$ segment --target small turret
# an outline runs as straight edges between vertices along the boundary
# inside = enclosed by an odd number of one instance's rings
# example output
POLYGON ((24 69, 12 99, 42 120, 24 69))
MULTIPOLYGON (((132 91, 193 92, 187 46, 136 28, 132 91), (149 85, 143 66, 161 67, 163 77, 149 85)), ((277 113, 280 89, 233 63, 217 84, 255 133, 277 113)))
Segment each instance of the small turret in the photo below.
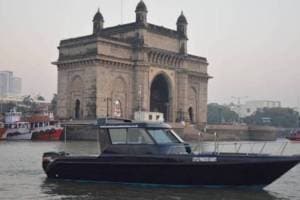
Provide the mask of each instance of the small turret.
POLYGON ((187 20, 182 11, 181 14, 178 18, 177 21, 176 25, 177 23, 177 30, 180 34, 182 36, 187 38, 187 20))
POLYGON ((147 8, 144 2, 142 1, 144 0, 142 0, 137 4, 135 12, 136 14, 136 23, 139 25, 146 25, 147 23, 147 8))
POLYGON ((98 10, 94 16, 93 21, 93 34, 97 34, 100 33, 103 28, 104 22, 104 20, 102 14, 101 15, 99 8, 98 10))

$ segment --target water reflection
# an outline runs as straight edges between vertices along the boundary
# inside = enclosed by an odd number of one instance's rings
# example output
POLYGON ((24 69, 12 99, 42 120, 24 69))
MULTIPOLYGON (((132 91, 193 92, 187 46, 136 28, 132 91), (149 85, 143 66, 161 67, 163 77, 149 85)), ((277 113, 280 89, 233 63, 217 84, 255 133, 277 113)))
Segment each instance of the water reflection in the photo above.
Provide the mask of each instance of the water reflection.
POLYGON ((248 189, 224 188, 207 188, 203 187, 185 188, 163 187, 154 187, 134 185, 115 184, 91 182, 76 181, 56 180, 46 179, 41 186, 43 193, 52 196, 60 197, 64 199, 104 199, 125 200, 130 199, 153 200, 197 200, 201 199, 218 200, 251 200, 255 198, 257 200, 268 200, 285 199, 283 198, 277 198, 276 195, 263 190, 248 189))

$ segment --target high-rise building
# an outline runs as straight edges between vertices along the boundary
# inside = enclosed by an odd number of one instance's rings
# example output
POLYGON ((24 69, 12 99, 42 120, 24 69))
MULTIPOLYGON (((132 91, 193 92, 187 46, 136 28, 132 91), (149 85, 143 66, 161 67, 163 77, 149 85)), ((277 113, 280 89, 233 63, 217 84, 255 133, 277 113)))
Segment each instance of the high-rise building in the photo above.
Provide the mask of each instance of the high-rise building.
POLYGON ((19 77, 13 77, 13 81, 12 84, 13 82, 12 86, 13 85, 12 89, 12 93, 16 95, 17 95, 21 94, 22 86, 22 79, 19 77))
POLYGON ((21 78, 13 76, 13 72, 9 71, 0 71, 0 96, 4 96, 17 95, 21 94, 22 83, 21 78))

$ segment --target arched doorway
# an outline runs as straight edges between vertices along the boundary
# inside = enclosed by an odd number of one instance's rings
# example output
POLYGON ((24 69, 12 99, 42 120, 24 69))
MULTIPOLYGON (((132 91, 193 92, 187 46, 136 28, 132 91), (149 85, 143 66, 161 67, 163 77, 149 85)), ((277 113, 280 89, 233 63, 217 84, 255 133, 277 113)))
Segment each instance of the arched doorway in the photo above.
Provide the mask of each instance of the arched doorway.
POLYGON ((81 77, 82 76, 76 75, 75 76, 74 75, 70 84, 69 91, 69 95, 70 101, 68 104, 69 107, 70 105, 70 112, 69 116, 74 119, 83 119, 84 117, 83 109, 85 104, 84 103, 84 83, 81 77))
POLYGON ((191 108, 190 106, 188 110, 190 122, 191 123, 193 124, 194 122, 194 114, 192 106, 191 108))
POLYGON ((120 76, 113 81, 113 88, 111 96, 112 96, 112 108, 111 112, 112 116, 117 117, 124 117, 124 118, 128 117, 127 106, 127 92, 128 92, 127 88, 127 84, 125 80, 125 79, 120 76))
POLYGON ((198 119, 197 115, 198 111, 197 102, 197 91, 194 87, 190 87, 188 93, 188 101, 189 107, 187 111, 188 113, 189 122, 192 124, 197 123, 198 119))
POLYGON ((168 82, 166 78, 163 74, 158 74, 153 80, 151 85, 150 96, 150 111, 155 112, 160 112, 164 114, 164 117, 165 121, 169 121, 170 109, 170 91, 168 82))
POLYGON ((115 117, 122 117, 122 108, 121 101, 119 100, 115 100, 113 103, 113 111, 112 116, 115 117))
POLYGON ((79 119, 80 117, 80 100, 77 99, 75 102, 75 119, 79 119))

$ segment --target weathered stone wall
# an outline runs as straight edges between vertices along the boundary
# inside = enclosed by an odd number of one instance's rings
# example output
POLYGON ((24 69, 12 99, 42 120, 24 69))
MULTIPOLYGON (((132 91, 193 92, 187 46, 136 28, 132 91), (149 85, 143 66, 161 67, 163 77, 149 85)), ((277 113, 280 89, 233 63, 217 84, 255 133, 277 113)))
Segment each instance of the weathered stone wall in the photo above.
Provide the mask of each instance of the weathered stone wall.
POLYGON ((205 63, 202 61, 194 59, 188 59, 184 60, 183 64, 183 68, 184 68, 190 71, 203 73, 207 73, 207 63, 205 63))
POLYGON ((176 112, 177 110, 176 116, 176 120, 181 120, 178 118, 183 117, 185 121, 187 118, 188 120, 188 113, 187 115, 188 105, 188 76, 187 74, 182 72, 178 72, 176 76, 176 80, 177 96, 177 107, 176 112), (182 115, 184 116, 179 116, 182 115))
POLYGON ((58 114, 60 118, 75 118, 75 104, 76 100, 80 100, 80 118, 85 119, 91 118, 95 118, 96 114, 96 74, 95 65, 92 63, 86 63, 88 64, 74 65, 70 64, 68 65, 59 67, 58 74, 58 114))
POLYGON ((132 110, 133 104, 132 106, 133 90, 132 92, 133 84, 133 71, 131 67, 119 66, 114 65, 104 62, 98 64, 96 73, 97 75, 97 117, 102 117, 107 115, 112 116, 112 104, 118 99, 121 103, 122 113, 122 117, 126 118, 132 116, 132 110))
POLYGON ((144 40, 145 40, 145 44, 149 47, 153 47, 155 48, 162 49, 174 52, 179 52, 179 43, 178 39, 169 37, 155 33, 150 32, 146 32, 144 40))
POLYGON ((218 138, 221 139, 221 140, 226 138, 228 140, 247 140, 249 139, 248 126, 246 125, 207 125, 207 133, 213 134, 216 133, 218 138))
POLYGON ((264 140, 274 140, 278 137, 277 136, 278 129, 274 127, 267 126, 263 126, 249 125, 248 129, 249 135, 249 139, 252 140, 259 140, 257 141, 264 140))
POLYGON ((117 58, 121 59, 130 60, 132 55, 132 53, 131 46, 125 43, 120 42, 112 41, 98 37, 97 44, 97 53, 100 55, 105 55, 112 59, 113 58, 117 58))
POLYGON ((96 43, 91 41, 86 42, 78 43, 66 45, 60 47, 60 52, 59 50, 60 55, 62 58, 67 57, 72 57, 77 56, 84 55, 88 54, 92 52, 95 52, 97 48, 96 43))
POLYGON ((199 100, 199 118, 198 125, 201 125, 202 127, 206 124, 207 120, 207 108, 208 86, 208 82, 207 78, 200 78, 200 88, 198 96, 199 100))

